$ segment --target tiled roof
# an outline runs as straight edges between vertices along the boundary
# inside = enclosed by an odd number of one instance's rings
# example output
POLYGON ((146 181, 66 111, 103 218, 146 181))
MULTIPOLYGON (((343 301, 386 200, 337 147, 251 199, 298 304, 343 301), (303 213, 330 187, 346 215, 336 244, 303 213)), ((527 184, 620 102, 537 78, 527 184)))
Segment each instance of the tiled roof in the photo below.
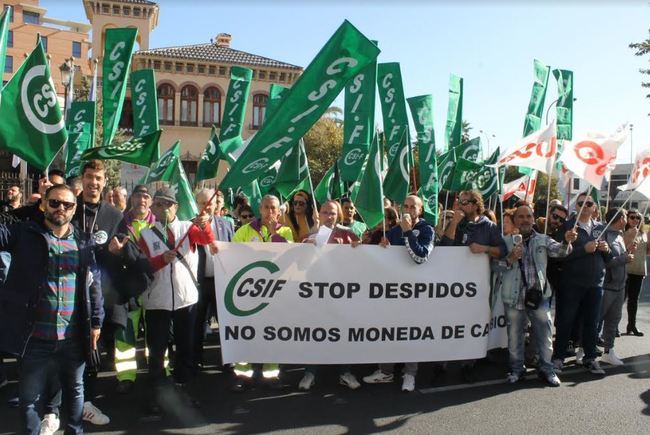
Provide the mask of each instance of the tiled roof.
POLYGON ((301 67, 261 56, 237 50, 224 46, 220 46, 215 43, 208 43, 206 44, 201 44, 173 47, 161 48, 139 51, 135 54, 148 55, 155 55, 173 58, 192 59, 205 61, 220 62, 241 65, 246 65, 301 70, 301 67))
POLYGON ((113 0, 111 1, 122 3, 132 3, 136 4, 153 5, 157 5, 157 3, 147 0, 113 0))

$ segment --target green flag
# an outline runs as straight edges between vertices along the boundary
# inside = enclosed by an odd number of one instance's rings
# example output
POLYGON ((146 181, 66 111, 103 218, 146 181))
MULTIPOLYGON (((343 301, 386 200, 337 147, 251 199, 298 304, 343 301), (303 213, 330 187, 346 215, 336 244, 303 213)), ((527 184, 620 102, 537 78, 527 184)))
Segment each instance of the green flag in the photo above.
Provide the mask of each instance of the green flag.
POLYGON ((557 140, 572 140, 572 130, 573 94, 573 72, 568 70, 553 69, 553 74, 556 79, 558 87, 558 96, 559 96, 556 108, 557 120, 557 140))
POLYGON ((382 173, 382 157, 381 148, 378 140, 376 137, 372 143, 369 152, 366 168, 363 175, 355 201, 355 205, 358 211, 368 228, 372 229, 376 226, 381 223, 384 218, 384 198, 381 175, 382 173))
POLYGON ((340 177, 338 159, 327 171, 319 183, 314 190, 314 197, 317 202, 321 204, 328 200, 335 199, 340 199, 343 195, 344 189, 340 177))
POLYGON ((445 150, 460 145, 462 140, 462 126, 463 122, 462 118, 463 98, 463 79, 451 73, 449 81, 449 96, 447 118, 445 133, 446 146, 445 150))
POLYGON ((267 170, 260 178, 258 182, 259 188, 262 196, 269 194, 274 194, 278 196, 282 196, 275 190, 274 186, 280 164, 279 160, 267 170))
POLYGON ((418 194, 423 200, 425 219, 430 223, 436 226, 438 217, 438 194, 439 188, 438 183, 437 160, 435 145, 433 118, 433 98, 430 94, 407 99, 411 112, 417 135, 419 160, 418 164, 420 187, 418 194))
POLYGON ((96 102, 92 101, 76 101, 71 103, 67 118, 68 140, 66 150, 67 151, 65 169, 66 167, 66 177, 80 176, 79 172, 82 160, 81 156, 83 152, 94 145, 94 137, 96 117, 96 102))
POLYGON ((235 159, 231 156, 243 143, 241 137, 252 76, 252 70, 247 68, 232 66, 229 86, 224 107, 218 146, 213 152, 209 142, 199 164, 196 181, 199 181, 216 177, 217 173, 219 160, 225 158, 232 165, 235 159))
POLYGON ((402 203, 408 193, 410 169, 410 137, 408 129, 408 120, 399 63, 379 63, 377 76, 382 113, 384 132, 386 139, 386 148, 388 152, 388 172, 384 181, 383 190, 387 197, 398 203, 402 203))
POLYGON ((0 148, 5 149, 26 161, 43 172, 49 166, 60 149, 66 141, 68 136, 61 109, 58 103, 55 87, 50 74, 50 70, 40 38, 35 48, 23 63, 3 89, 1 93, 0 112, 2 114, 0 122, 0 148))
POLYGON ((480 191, 484 199, 488 198, 498 192, 499 182, 498 184, 497 170, 493 167, 488 166, 496 163, 500 154, 499 148, 498 147, 488 159, 484 161, 476 176, 473 189, 480 191))
POLYGON ((276 161, 281 158, 292 145, 307 132, 312 125, 317 121, 344 87, 346 83, 373 61, 379 55, 379 49, 353 26, 346 20, 321 50, 281 101, 278 108, 256 134, 221 183, 221 190, 249 184, 258 178, 276 161))
POLYGON ((480 153, 481 143, 480 137, 477 137, 465 142, 454 148, 455 155, 456 159, 465 159, 473 162, 477 162, 479 158, 480 153))
POLYGON ((6 55, 9 27, 11 19, 12 9, 10 5, 6 5, 3 12, 0 16, 0 72, 4 73, 5 69, 6 55))
POLYGON ((170 179, 174 170, 172 163, 180 157, 180 141, 178 141, 167 150, 150 168, 146 175, 139 182, 139 184, 146 184, 158 181, 170 179))
POLYGON ((137 33, 137 28, 110 28, 105 31, 105 43, 103 61, 102 95, 103 101, 103 145, 109 145, 114 137, 117 129, 122 110, 123 103, 126 90, 127 76, 130 69, 132 52, 137 33))
POLYGON ((153 70, 148 69, 134 71, 131 75, 131 96, 134 120, 133 135, 136 137, 141 137, 159 130, 159 125, 157 95, 155 76, 153 70))
POLYGON ((212 125, 210 137, 205 149, 202 154, 198 167, 196 177, 196 182, 203 180, 213 178, 215 177, 217 172, 220 154, 219 142, 219 138, 216 126, 212 125))
POLYGON ((456 161, 451 183, 450 191, 457 192, 469 190, 473 190, 474 186, 474 181, 482 165, 463 158, 460 158, 456 161))
POLYGON ((369 145, 372 139, 374 128, 374 123, 377 65, 376 61, 374 61, 351 80, 345 88, 344 121, 342 158, 340 164, 341 179, 346 182, 352 182, 357 180, 362 166, 367 156, 369 145))
POLYGON ((438 160, 438 168, 439 185, 441 190, 450 190, 453 177, 454 168, 456 160, 455 155, 454 149, 453 148, 442 154, 438 160))
POLYGON ((524 126, 523 137, 525 137, 536 131, 540 130, 543 112, 550 67, 535 59, 534 61, 535 79, 533 86, 530 100, 524 126))
POLYGON ((96 159, 103 160, 113 159, 144 166, 148 166, 159 159, 159 141, 162 130, 158 130, 140 137, 133 137, 123 142, 117 144, 111 143, 110 145, 97 147, 88 149, 82 154, 81 159, 86 160, 96 159))
POLYGON ((274 84, 270 84, 269 95, 267 102, 265 110, 264 120, 270 119, 270 117, 274 114, 283 98, 288 94, 289 88, 284 87, 280 85, 274 84))
POLYGON ((291 149, 284 157, 275 180, 275 188, 283 197, 287 198, 296 190, 310 190, 311 181, 309 179, 309 171, 308 162, 304 146, 304 142, 301 139, 298 144, 291 149))

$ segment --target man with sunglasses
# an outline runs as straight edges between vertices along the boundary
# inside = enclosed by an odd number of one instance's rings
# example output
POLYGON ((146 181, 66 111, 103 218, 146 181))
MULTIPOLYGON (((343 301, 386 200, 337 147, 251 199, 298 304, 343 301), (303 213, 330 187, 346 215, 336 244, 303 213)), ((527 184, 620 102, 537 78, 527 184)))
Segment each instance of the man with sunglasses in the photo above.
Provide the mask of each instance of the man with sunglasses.
POLYGON ((605 375, 596 358, 597 327, 605 274, 605 265, 611 259, 610 248, 605 240, 599 240, 606 226, 592 219, 596 205, 587 192, 578 195, 576 203, 577 215, 564 224, 561 231, 563 237, 566 232, 576 228, 578 235, 573 244, 573 251, 565 258, 561 275, 556 312, 556 338, 553 361, 556 372, 561 372, 564 360, 567 356, 567 348, 575 320, 581 313, 583 319, 582 344, 584 351, 583 364, 592 374, 605 375))
POLYGON ((64 185, 56 185, 49 188, 44 195, 44 218, 43 222, 27 221, 11 226, 0 225, 0 249, 12 253, 12 261, 7 280, 0 290, 3 302, 0 306, 0 350, 21 357, 19 394, 23 431, 30 434, 44 433, 40 429, 50 430, 49 420, 58 427, 58 417, 53 414, 46 416, 44 428, 35 406, 40 398, 42 402, 50 397, 51 388, 64 389, 70 413, 65 433, 83 433, 82 416, 84 401, 83 373, 88 353, 96 348, 104 316, 102 294, 99 281, 100 273, 95 263, 94 248, 71 223, 76 207, 75 198, 70 188, 64 185))
POLYGON ((210 217, 206 211, 191 221, 181 221, 177 218, 178 204, 175 193, 170 187, 157 190, 153 198, 152 211, 156 219, 154 226, 143 229, 138 244, 147 257, 154 271, 154 280, 143 295, 143 303, 145 311, 146 339, 150 350, 149 361, 149 375, 152 382, 153 399, 149 411, 156 414, 161 411, 160 406, 172 403, 168 400, 179 393, 186 392, 187 385, 191 379, 193 370, 193 353, 196 316, 196 307, 199 297, 199 284, 197 279, 198 257, 195 245, 210 245, 213 253, 215 252, 214 237, 208 221, 210 217), (166 377, 164 366, 164 357, 170 337, 170 327, 173 327, 173 337, 176 347, 173 376, 175 382, 180 391, 171 390, 166 377))

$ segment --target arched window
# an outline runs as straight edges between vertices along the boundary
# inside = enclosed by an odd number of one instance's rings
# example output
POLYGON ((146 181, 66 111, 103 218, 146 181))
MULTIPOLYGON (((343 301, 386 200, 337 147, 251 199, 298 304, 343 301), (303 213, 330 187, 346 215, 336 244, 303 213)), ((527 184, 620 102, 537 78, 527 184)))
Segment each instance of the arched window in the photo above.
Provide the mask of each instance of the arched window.
POLYGON ((209 87, 204 91, 203 110, 203 127, 209 127, 212 125, 220 126, 221 95, 221 93, 217 87, 209 87))
POLYGON ((262 94, 258 94, 253 96, 253 112, 252 129, 259 129, 262 124, 264 120, 265 112, 268 98, 267 95, 262 94))
POLYGON ((159 86, 157 91, 158 95, 158 104, 159 120, 161 125, 173 125, 174 121, 175 89, 169 84, 163 84, 159 86))
POLYGON ((180 125, 198 126, 197 118, 198 96, 198 92, 197 88, 191 85, 186 85, 181 90, 181 102, 180 125))

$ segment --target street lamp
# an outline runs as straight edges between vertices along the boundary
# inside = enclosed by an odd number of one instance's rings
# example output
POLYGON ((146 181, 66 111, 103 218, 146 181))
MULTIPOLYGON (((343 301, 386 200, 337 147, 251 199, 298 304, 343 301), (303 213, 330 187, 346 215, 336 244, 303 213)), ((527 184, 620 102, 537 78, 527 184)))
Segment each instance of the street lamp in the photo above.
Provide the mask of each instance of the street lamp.
POLYGON ((630 161, 632 165, 634 164, 633 147, 633 129, 634 125, 631 123, 629 124, 630 138, 630 161))
POLYGON ((64 99, 64 118, 67 113, 68 101, 68 97, 69 89, 72 84, 74 73, 74 58, 71 57, 65 60, 63 64, 59 67, 61 74, 61 81, 63 85, 65 90, 64 99))
MULTIPOLYGON (((549 125, 548 124, 548 118, 550 110, 554 105, 558 103, 560 98, 558 98, 550 104, 546 112, 545 119, 545 124, 549 125)), ((573 97, 573 102, 577 101, 577 98, 573 97)))
POLYGON ((494 134, 490 135, 486 132, 483 130, 479 130, 480 134, 484 135, 485 138, 487 142, 487 149, 488 159, 491 154, 490 153, 490 137, 493 138, 497 137, 494 134))

